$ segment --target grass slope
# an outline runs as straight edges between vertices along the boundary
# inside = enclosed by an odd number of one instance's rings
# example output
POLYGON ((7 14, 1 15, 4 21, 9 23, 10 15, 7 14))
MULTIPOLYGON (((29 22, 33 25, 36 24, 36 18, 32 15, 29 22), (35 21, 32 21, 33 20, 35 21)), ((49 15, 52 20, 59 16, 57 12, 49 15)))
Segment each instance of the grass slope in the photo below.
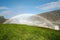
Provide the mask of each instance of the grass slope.
POLYGON ((34 26, 23 25, 19 24, 0 24, 0 40, 60 40, 60 31, 52 30, 53 29, 42 28, 34 26))

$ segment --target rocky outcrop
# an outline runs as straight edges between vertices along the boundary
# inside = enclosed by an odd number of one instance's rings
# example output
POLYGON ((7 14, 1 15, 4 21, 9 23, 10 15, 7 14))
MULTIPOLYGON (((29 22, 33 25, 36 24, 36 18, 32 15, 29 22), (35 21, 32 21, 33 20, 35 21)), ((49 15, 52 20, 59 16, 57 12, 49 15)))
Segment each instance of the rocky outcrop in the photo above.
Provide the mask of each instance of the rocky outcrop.
POLYGON ((7 19, 4 18, 4 16, 0 16, 0 24, 1 24, 7 20, 7 19))
POLYGON ((60 30, 60 10, 54 10, 56 11, 52 11, 44 13, 38 14, 38 15, 43 17, 51 22, 52 24, 57 25, 56 28, 57 26, 60 30))

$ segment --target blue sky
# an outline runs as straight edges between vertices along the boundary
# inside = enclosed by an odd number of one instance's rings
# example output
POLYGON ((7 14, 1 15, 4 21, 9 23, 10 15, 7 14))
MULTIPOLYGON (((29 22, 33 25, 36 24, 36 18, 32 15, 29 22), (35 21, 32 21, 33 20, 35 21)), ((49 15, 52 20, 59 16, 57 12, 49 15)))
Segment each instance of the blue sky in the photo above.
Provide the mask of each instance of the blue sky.
POLYGON ((16 15, 24 13, 28 13, 37 14, 50 11, 55 10, 56 10, 60 9, 60 0, 0 0, 0 16, 5 16, 5 18, 9 18, 16 15))

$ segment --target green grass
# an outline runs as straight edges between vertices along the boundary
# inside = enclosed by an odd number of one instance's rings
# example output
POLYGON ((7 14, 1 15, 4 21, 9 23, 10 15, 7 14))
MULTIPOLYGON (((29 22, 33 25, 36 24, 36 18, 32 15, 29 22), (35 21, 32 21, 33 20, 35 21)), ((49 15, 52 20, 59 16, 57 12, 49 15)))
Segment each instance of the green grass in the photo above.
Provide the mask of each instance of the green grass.
POLYGON ((50 29, 37 27, 38 26, 31 26, 18 24, 0 24, 0 40, 60 40, 60 31, 50 29))

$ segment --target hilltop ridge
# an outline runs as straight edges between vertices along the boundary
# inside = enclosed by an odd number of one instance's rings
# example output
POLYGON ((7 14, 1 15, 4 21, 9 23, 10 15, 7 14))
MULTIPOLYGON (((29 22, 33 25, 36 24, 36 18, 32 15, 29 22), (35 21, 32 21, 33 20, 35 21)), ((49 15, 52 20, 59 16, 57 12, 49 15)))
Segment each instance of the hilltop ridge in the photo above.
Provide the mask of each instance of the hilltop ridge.
POLYGON ((56 11, 52 11, 39 14, 38 15, 43 17, 52 22, 58 21, 57 22, 59 21, 60 23, 59 19, 60 21, 60 10, 54 10, 56 11))

